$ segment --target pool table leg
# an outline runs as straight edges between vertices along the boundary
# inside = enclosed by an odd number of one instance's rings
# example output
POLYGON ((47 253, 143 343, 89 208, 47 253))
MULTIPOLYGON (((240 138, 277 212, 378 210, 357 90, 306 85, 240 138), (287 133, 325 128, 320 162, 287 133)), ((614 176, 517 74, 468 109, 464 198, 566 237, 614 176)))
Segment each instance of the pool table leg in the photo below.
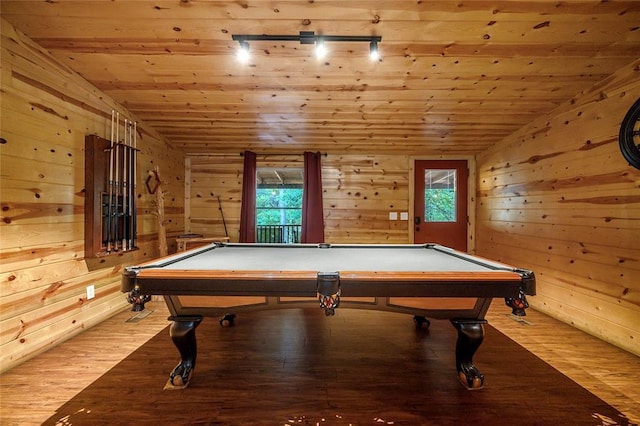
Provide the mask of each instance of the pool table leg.
POLYGON ((484 384, 484 377, 473 363, 473 356, 483 341, 484 333, 484 329, 483 324, 487 323, 487 320, 467 319, 455 319, 450 321, 458 332, 458 336, 456 346, 456 366, 458 373, 458 380, 469 390, 474 390, 481 389, 484 384))
POLYGON ((198 316, 181 317, 179 316, 173 316, 168 319, 173 321, 170 327, 170 335, 173 342, 181 356, 181 360, 171 373, 164 389, 183 389, 188 386, 191 376, 195 368, 197 351, 196 336, 195 331, 197 327, 202 321, 202 317, 198 316))

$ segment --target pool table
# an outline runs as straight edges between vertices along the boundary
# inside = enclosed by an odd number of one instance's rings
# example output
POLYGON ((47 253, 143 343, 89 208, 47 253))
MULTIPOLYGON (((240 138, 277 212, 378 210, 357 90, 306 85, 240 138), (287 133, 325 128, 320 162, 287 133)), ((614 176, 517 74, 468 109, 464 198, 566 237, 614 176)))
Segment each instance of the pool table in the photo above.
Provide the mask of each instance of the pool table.
POLYGON ((460 382, 470 390, 481 389, 485 379, 473 362, 473 357, 483 340, 485 315, 493 298, 504 298, 516 315, 524 315, 527 304, 526 295, 535 295, 535 277, 532 271, 513 267, 435 244, 409 245, 297 244, 254 244, 216 243, 138 265, 124 268, 121 291, 128 292, 130 300, 138 300, 142 296, 163 295, 171 315, 170 335, 181 356, 181 361, 170 374, 166 389, 181 389, 187 387, 195 366, 197 351, 195 330, 204 317, 222 317, 221 324, 230 324, 237 312, 256 310, 318 306, 330 317, 338 307, 382 310, 413 314, 417 327, 429 327, 428 318, 449 319, 457 331, 456 366, 460 382))

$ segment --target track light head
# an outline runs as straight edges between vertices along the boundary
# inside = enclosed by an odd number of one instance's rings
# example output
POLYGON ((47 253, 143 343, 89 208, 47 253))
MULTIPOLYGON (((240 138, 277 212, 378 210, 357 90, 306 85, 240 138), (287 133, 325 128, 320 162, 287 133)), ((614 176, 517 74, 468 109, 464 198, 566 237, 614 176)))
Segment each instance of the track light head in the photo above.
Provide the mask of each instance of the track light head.
POLYGON ((324 41, 322 38, 317 38, 315 43, 316 45, 315 52, 316 58, 321 59, 325 57, 327 52, 324 41))
POLYGON ((370 43, 370 60, 375 61, 379 59, 379 53, 377 40, 372 40, 370 43))
POLYGON ((243 40, 239 40, 239 45, 240 45, 239 49, 237 53, 238 57, 241 62, 246 63, 249 59, 250 55, 249 50, 249 44, 247 41, 243 40))

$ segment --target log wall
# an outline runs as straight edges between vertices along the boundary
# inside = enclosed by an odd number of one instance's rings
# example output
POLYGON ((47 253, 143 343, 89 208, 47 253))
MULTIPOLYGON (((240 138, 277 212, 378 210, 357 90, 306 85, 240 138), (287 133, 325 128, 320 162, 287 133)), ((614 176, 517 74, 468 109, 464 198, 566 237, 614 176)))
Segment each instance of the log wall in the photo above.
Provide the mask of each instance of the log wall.
POLYGON ((586 92, 581 93, 549 114, 539 118, 478 157, 477 254, 535 270, 538 280, 538 295, 530 299, 530 304, 537 309, 640 356, 640 171, 628 165, 618 149, 618 129, 627 110, 640 95, 640 59, 586 92))
POLYGON ((157 256, 157 226, 153 196, 148 194, 144 183, 147 171, 159 165, 166 188, 166 218, 170 236, 182 232, 184 225, 183 154, 172 149, 148 128, 138 125, 138 175, 137 184, 138 244, 140 249, 133 253, 94 259, 84 259, 84 152, 85 134, 96 134, 109 139, 112 109, 119 111, 121 116, 135 119, 126 110, 51 57, 40 47, 2 20, 1 121, 0 149, 1 161, 0 201, 2 208, 0 227, 0 371, 4 371, 122 310, 127 305, 125 295, 120 292, 120 274, 123 266, 157 256), (86 288, 95 285, 95 298, 87 299, 86 288))

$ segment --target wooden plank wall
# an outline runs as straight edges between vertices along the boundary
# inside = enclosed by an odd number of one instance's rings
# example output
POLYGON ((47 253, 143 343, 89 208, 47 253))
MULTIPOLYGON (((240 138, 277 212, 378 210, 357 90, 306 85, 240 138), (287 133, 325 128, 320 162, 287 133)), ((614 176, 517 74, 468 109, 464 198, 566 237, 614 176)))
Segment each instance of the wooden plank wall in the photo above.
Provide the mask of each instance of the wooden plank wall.
POLYGON ((325 222, 325 240, 331 243, 409 243, 409 221, 389 220, 389 212, 409 212, 409 182, 410 170, 409 157, 404 155, 328 155, 323 161, 323 195, 325 222))
POLYGON ((185 224, 187 232, 202 234, 208 237, 226 236, 222 218, 223 214, 231 242, 237 242, 239 237, 240 212, 242 189, 243 159, 239 154, 232 155, 188 157, 185 161, 186 165, 185 178, 185 207, 186 213, 185 224), (221 197, 219 206, 217 197, 221 197))
POLYGON ((535 270, 538 278, 538 295, 530 299, 531 306, 640 356, 640 171, 628 165, 620 153, 618 145, 619 126, 627 110, 640 95, 640 59, 589 90, 577 96, 551 113, 536 120, 478 157, 477 254, 535 270))
POLYGON ((109 138, 112 108, 118 110, 122 117, 131 117, 126 110, 52 58, 40 47, 2 20, 1 158, 0 200, 2 208, 0 227, 0 371, 4 371, 122 310, 127 305, 125 295, 120 292, 120 274, 123 266, 157 256, 157 227, 152 196, 148 194, 144 184, 147 171, 159 165, 167 189, 166 206, 169 232, 174 235, 182 231, 184 224, 183 154, 170 149, 158 136, 143 126, 138 126, 138 146, 141 150, 138 160, 138 177, 137 181, 139 250, 134 253, 99 259, 84 259, 84 142, 86 133, 109 138), (87 301, 86 288, 94 284, 96 297, 87 301))
MULTIPOLYGON (((325 241, 332 243, 409 243, 409 221, 389 221, 389 212, 409 211, 409 157, 402 155, 339 155, 329 154, 322 157, 323 189, 323 198, 325 222, 325 241)), ((223 212, 231 241, 238 241, 242 183, 243 158, 239 155, 201 156, 188 158, 186 174, 189 216, 186 220, 189 232, 200 233, 206 236, 218 236, 225 234, 218 206, 217 196, 221 197, 223 212)), ((258 155, 257 167, 303 167, 302 156, 258 155)))

